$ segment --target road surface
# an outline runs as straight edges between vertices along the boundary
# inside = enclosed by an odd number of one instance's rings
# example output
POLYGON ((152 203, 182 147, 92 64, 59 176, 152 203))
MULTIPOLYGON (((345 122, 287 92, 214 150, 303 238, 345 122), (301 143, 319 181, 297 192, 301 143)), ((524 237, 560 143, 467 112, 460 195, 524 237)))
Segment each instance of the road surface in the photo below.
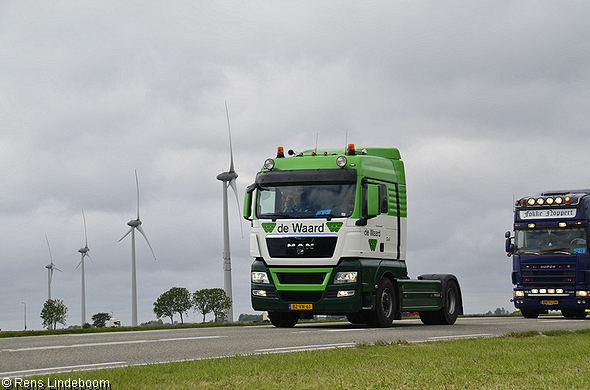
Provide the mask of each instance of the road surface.
POLYGON ((12 378, 61 372, 92 370, 146 364, 211 358, 244 354, 279 353, 332 348, 349 347, 364 343, 407 341, 420 342, 461 338, 492 337, 513 332, 559 330, 573 330, 590 328, 590 319, 566 319, 552 316, 533 319, 525 319, 521 317, 475 317, 459 318, 454 326, 425 326, 417 319, 394 321, 394 327, 382 329, 350 324, 346 322, 300 324, 293 328, 276 328, 270 325, 259 326, 176 329, 22 337, 0 339, 0 378, 8 377, 12 378))

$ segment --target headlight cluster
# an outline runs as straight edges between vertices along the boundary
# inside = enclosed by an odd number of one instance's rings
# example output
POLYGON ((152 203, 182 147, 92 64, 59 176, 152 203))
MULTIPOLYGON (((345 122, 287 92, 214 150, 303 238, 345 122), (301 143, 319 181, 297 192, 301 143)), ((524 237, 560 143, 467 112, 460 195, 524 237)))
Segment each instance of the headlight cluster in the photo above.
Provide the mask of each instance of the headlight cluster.
POLYGON ((580 291, 576 291, 576 296, 579 297, 588 297, 588 296, 590 293, 589 291, 581 290, 580 291))
POLYGON ((358 273, 355 271, 347 271, 345 272, 338 272, 335 277, 334 284, 336 284, 353 283, 357 281, 357 277, 358 273))
POLYGON ((554 197, 550 197, 528 198, 523 198, 518 201, 517 206, 525 207, 526 206, 533 206, 554 205, 567 205, 571 204, 571 196, 556 196, 554 197))
POLYGON ((530 292, 532 294, 563 294, 565 290, 561 289, 554 289, 552 288, 548 289, 542 288, 540 289, 531 289, 530 292))
POLYGON ((252 283, 257 283, 270 284, 270 281, 266 272, 258 272, 254 271, 252 272, 251 273, 251 279, 252 283))

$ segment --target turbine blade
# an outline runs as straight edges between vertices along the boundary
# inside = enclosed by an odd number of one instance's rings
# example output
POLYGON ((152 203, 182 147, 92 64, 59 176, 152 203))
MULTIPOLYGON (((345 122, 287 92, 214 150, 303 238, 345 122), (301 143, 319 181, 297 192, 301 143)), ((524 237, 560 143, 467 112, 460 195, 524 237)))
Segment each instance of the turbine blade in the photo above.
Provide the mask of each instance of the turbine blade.
POLYGON ((230 148, 230 167, 229 172, 231 173, 235 172, 234 167, 233 152, 231 136, 231 132, 229 116, 227 102, 225 102, 226 113, 228 125, 229 138, 230 148))
POLYGON ((150 249, 155 260, 156 260, 155 254, 151 245, 141 225, 139 225, 138 227, 137 225, 137 230, 143 235, 150 249))
POLYGON ((88 246, 87 233, 87 228, 85 216, 83 208, 82 210, 83 217, 84 223, 85 239, 85 244, 86 248, 88 246))
POLYGON ((137 193, 137 220, 141 219, 140 218, 139 213, 139 198, 140 198, 139 194, 139 190, 138 177, 137 170, 135 170, 136 183, 137 193))
POLYGON ((61 272, 63 272, 61 270, 56 267, 53 267, 53 269, 57 270, 61 272))
POLYGON ((133 227, 131 227, 123 237, 118 240, 118 242, 122 241, 125 237, 131 233, 133 229, 133 227))
POLYGON ((90 255, 87 253, 84 255, 90 258, 88 259, 92 260, 91 261, 95 270, 97 275, 98 275, 98 271, 97 270, 94 262, 90 255))
MULTIPOLYGON (((232 179, 229 183, 236 197, 237 204, 238 210, 238 216, 239 216, 241 212, 240 205, 239 197, 237 187, 236 180, 234 179, 232 179)), ((240 226, 241 236, 243 239, 243 229, 242 225, 241 218, 238 218, 238 219, 240 226)))
POLYGON ((83 256, 81 260, 76 267, 77 270, 78 268, 82 263, 83 261, 83 256))
POLYGON ((47 243, 50 256, 51 264, 52 266, 53 264, 53 263, 51 251, 48 238, 46 234, 45 236, 47 243))

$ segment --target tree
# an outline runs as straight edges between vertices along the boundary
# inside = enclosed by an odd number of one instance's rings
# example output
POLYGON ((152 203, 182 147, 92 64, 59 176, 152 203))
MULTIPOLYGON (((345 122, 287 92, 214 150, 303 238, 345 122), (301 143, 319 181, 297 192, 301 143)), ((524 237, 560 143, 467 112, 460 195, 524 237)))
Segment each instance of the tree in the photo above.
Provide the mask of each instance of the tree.
POLYGON ((211 300, 209 296, 209 289, 203 289, 196 291, 193 295, 193 303, 195 310, 202 314, 203 314, 203 322, 205 322, 206 314, 212 312, 210 302, 211 300))
POLYGON ((231 301, 223 289, 219 288, 214 288, 212 289, 204 289, 196 291, 193 295, 193 302, 196 310, 202 314, 203 314, 203 323, 205 320, 206 314, 213 312, 215 316, 215 322, 222 321, 227 318, 227 311, 231 306, 231 301))
POLYGON ((93 324, 94 328, 103 328, 106 326, 106 322, 110 320, 111 319, 111 315, 107 313, 97 313, 92 316, 93 324))
POLYGON ((178 313, 181 319, 181 323, 183 323, 183 314, 193 307, 191 300, 190 292, 186 288, 174 287, 160 295, 160 296, 154 303, 154 312, 158 318, 164 317, 170 317, 173 325, 173 317, 174 313, 178 313))
POLYGON ((232 302, 231 300, 224 290, 219 288, 212 289, 212 311, 215 316, 215 322, 224 321, 226 320, 228 310, 231 308, 232 302))
POLYGON ((48 329, 56 329, 56 324, 60 323, 65 326, 66 322, 67 314, 68 309, 63 302, 63 300, 55 299, 56 300, 50 299, 45 302, 42 310, 40 316, 43 320, 43 326, 48 329))

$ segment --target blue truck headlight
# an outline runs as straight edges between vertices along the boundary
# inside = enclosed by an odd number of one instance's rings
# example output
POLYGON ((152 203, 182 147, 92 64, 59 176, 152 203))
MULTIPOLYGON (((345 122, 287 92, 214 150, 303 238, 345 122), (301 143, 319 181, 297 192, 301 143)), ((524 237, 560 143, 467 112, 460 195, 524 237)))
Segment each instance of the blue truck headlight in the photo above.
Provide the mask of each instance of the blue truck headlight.
POLYGON ((581 297, 587 297, 588 295, 588 291, 580 290, 582 291, 576 291, 576 296, 581 297))
POLYGON ((334 284, 355 283, 357 280, 358 271, 346 271, 344 272, 340 272, 336 273, 334 284))
POLYGON ((254 271, 252 272, 251 273, 251 279, 252 283, 257 283, 270 284, 270 281, 266 272, 260 272, 254 271))

